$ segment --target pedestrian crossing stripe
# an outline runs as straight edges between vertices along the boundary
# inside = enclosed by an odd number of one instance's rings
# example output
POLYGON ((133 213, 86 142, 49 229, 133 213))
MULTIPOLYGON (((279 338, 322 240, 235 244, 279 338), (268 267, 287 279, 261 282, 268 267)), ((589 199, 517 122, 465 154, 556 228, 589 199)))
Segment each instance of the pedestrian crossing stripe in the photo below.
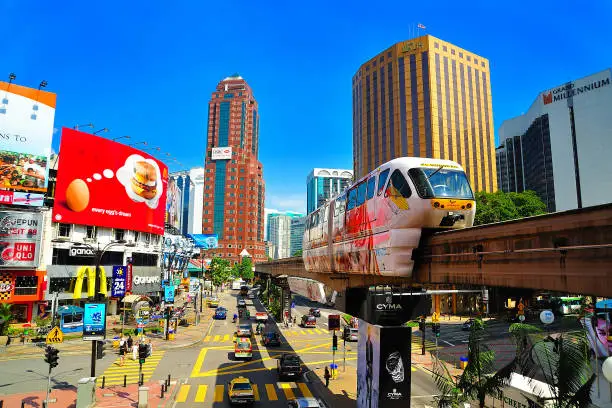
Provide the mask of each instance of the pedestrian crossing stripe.
MULTIPOLYGON (((138 382, 139 378, 140 368, 138 360, 131 360, 131 355, 127 355, 123 366, 120 366, 122 360, 118 359, 109 366, 96 380, 99 385, 102 381, 102 377, 105 377, 105 386, 116 385, 123 385, 124 380, 124 376, 126 376, 126 384, 133 384, 138 382)), ((159 363, 162 359, 166 351, 161 351, 159 352, 154 352, 151 356, 147 358, 142 366, 142 373, 145 382, 151 378, 159 363)))
MULTIPOLYGON (((298 382, 299 383, 289 382, 278 382, 280 383, 252 384, 253 388, 255 401, 277 401, 279 398, 277 390, 282 390, 281 394, 288 400, 294 399, 297 397, 314 397, 306 383, 298 382)), ((218 384, 213 387, 205 384, 196 385, 186 384, 182 384, 179 389, 175 401, 181 407, 180 403, 189 404, 193 402, 201 403, 206 402, 209 389, 214 390, 209 398, 212 402, 221 403, 228 399, 226 385, 218 384)))

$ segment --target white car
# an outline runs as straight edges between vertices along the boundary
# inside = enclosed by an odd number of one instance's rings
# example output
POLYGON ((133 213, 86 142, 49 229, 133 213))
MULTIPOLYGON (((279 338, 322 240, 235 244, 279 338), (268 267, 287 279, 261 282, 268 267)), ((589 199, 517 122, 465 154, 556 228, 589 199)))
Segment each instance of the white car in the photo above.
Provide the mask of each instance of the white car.
POLYGON ((297 398, 288 402, 288 407, 291 408, 326 408, 325 404, 319 399, 310 397, 306 398, 302 397, 301 398, 297 398))

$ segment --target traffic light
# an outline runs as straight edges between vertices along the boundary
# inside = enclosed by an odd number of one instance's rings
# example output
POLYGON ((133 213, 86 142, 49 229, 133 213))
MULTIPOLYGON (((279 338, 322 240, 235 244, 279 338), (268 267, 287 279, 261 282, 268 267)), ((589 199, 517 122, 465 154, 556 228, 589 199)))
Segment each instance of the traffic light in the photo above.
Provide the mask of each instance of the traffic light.
POLYGON ((438 323, 434 323, 432 326, 432 330, 436 337, 440 337, 440 324, 438 323))
POLYGON ((148 348, 146 344, 139 344, 138 348, 139 362, 140 364, 144 364, 147 356, 148 348))
POLYGON ((96 359, 102 359, 106 354, 106 350, 107 346, 106 342, 102 341, 97 341, 96 355, 96 359))
POLYGON ((51 346, 46 346, 45 351, 45 356, 44 361, 49 364, 50 368, 54 368, 58 365, 59 355, 58 357, 59 350, 51 346))
POLYGON ((333 351, 337 351, 338 347, 338 338, 336 334, 334 332, 333 336, 333 340, 332 347, 333 351))

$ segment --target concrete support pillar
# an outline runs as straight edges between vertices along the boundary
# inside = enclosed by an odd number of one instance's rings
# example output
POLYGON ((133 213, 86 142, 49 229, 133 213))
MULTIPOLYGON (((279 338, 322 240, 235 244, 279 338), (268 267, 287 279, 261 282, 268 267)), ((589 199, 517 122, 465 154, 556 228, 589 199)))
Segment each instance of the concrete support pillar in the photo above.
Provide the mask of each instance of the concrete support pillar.
MULTIPOLYGON (((454 293, 452 295, 452 313, 453 315, 457 315, 457 295, 458 294, 454 293)), ((456 288, 455 284, 454 286, 453 284, 453 290, 457 289, 456 288)))

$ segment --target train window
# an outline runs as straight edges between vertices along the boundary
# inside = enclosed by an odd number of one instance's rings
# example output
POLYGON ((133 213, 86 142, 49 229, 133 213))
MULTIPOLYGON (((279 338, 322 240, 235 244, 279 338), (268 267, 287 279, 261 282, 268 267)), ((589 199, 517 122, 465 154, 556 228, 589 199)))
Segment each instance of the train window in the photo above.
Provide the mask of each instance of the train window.
POLYGON ((339 212, 342 213, 345 211, 346 198, 345 194, 338 199, 338 204, 339 212))
POLYGON ((347 212, 348 211, 356 207, 357 199, 357 190, 358 189, 354 188, 348 191, 348 202, 346 208, 347 212))
POLYGON ((375 176, 373 176, 369 178, 367 182, 367 198, 368 200, 372 198, 374 196, 375 190, 375 183, 376 179, 375 176))
POLYGON ((380 195, 383 189, 388 177, 390 170, 391 169, 387 169, 385 170, 379 174, 378 183, 378 195, 380 195))
POLYGON ((367 185, 365 181, 364 181, 357 186, 357 204, 355 205, 359 206, 363 204, 365 202, 367 185))
POLYGON ((430 183, 428 180, 428 177, 421 168, 413 168, 408 171, 411 178, 420 197, 425 198, 434 198, 434 193, 430 183))
POLYGON ((393 196, 399 196, 407 198, 411 196, 411 190, 406 179, 399 170, 394 170, 391 176, 389 185, 387 189, 388 195, 393 196))

